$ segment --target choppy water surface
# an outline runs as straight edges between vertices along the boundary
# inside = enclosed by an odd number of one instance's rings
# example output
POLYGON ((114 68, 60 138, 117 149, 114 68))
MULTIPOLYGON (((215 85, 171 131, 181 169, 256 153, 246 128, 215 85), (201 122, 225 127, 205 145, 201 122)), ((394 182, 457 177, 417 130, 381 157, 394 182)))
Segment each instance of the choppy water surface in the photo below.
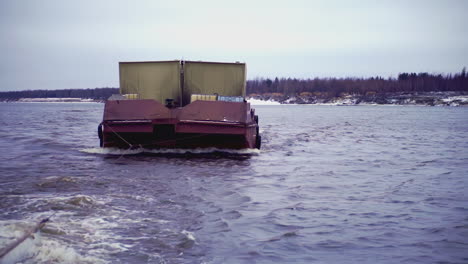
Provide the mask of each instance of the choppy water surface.
POLYGON ((43 218, 54 214, 51 221, 34 240, 30 239, 4 258, 2 262, 44 263, 354 263, 468 263, 468 108, 376 106, 343 107, 335 106, 257 106, 263 140, 262 150, 237 153, 166 153, 103 151, 99 149, 96 128, 102 117, 103 105, 90 103, 0 103, 0 247, 4 246, 43 218))

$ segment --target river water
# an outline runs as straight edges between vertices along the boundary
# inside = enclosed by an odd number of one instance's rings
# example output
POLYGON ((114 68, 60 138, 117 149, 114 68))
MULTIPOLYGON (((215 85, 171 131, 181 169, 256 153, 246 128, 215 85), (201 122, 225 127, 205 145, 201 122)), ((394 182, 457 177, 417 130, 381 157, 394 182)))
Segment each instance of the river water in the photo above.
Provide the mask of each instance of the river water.
POLYGON ((2 259, 2 263, 331 263, 468 263, 468 108, 458 107, 378 106, 317 106, 305 105, 255 106, 259 116, 263 141, 261 151, 219 152, 214 150, 185 152, 101 150, 98 146, 97 126, 102 117, 103 103, 0 103, 0 248, 4 247, 41 220, 52 215, 51 220, 33 239, 29 239, 2 259))

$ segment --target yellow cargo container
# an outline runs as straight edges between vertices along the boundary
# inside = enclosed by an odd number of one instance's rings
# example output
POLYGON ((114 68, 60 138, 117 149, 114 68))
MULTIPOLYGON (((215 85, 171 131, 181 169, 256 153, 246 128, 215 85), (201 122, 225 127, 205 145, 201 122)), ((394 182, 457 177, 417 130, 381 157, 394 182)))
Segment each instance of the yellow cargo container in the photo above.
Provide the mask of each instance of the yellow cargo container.
POLYGON ((177 61, 122 62, 119 63, 120 81, 120 94, 124 95, 129 94, 137 94, 136 98, 132 96, 127 97, 128 99, 154 99, 164 104, 167 99, 173 99, 175 106, 183 106, 195 100, 214 100, 211 98, 196 97, 199 95, 212 95, 245 97, 246 81, 246 63, 232 63, 189 61, 177 61), (193 99, 191 95, 197 95, 193 99))
POLYGON ((153 62, 119 62, 120 80, 120 94, 137 94, 139 95, 138 99, 154 99, 164 104, 166 99, 173 99, 176 101, 180 102, 181 100, 180 72, 181 68, 180 61, 157 61, 153 62))
POLYGON ((139 95, 137 94, 123 94, 124 97, 128 99, 139 99, 139 95))
POLYGON ((221 96, 240 96, 245 97, 246 73, 246 63, 231 63, 209 62, 184 61, 183 99, 185 103, 187 101, 192 97, 189 97, 193 94, 218 94, 221 96))
POLYGON ((217 101, 217 95, 213 95, 197 94, 192 94, 191 97, 190 103, 191 101, 191 103, 198 100, 203 101, 217 101))

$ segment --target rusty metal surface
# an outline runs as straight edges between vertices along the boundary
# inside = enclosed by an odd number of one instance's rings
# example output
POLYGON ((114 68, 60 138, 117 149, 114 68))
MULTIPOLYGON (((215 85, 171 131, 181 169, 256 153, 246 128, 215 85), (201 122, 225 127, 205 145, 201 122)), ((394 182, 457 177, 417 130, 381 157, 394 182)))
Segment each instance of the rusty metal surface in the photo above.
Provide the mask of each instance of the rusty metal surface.
POLYGON ((176 127, 176 133, 193 133, 216 134, 222 134, 243 135, 246 133, 246 126, 242 127, 230 125, 215 125, 208 123, 185 123, 179 122, 176 127))
POLYGON ((258 126, 253 120, 253 114, 248 103, 242 103, 215 101, 196 101, 182 108, 169 109, 155 100, 123 100, 121 101, 108 101, 105 106, 104 117, 104 147, 120 147, 139 146, 149 148, 182 148, 205 147, 232 148, 255 148, 255 142, 258 126))
POLYGON ((239 103, 216 101, 196 101, 181 109, 181 111, 178 117, 179 120, 202 120, 221 121, 230 122, 247 123, 247 112, 249 111, 250 107, 248 103, 239 103))
POLYGON ((104 127, 103 133, 110 133, 114 132, 119 133, 139 132, 144 133, 152 133, 153 131, 153 127, 152 123, 146 124, 139 124, 125 123, 119 124, 111 123, 107 123, 104 127))
POLYGON ((105 104, 103 121, 114 120, 138 120, 145 119, 149 120, 156 119, 171 118, 171 111, 163 105, 155 100, 147 99, 149 100, 127 100, 107 101, 105 104))

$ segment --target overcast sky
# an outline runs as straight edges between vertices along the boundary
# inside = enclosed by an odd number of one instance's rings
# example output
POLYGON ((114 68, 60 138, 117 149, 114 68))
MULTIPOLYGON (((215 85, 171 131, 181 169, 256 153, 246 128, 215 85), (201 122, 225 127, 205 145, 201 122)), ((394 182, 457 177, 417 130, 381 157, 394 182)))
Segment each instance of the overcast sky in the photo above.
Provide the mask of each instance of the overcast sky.
POLYGON ((0 0, 0 81, 0 90, 51 89, 108 87, 118 87, 118 61, 171 60, 175 59, 238 62, 246 62, 248 66, 248 78, 265 77, 295 77, 299 78, 340 77, 397 76, 399 72, 455 73, 468 65, 468 1, 458 0, 429 0, 329 1, 272 1, 237 0, 233 1, 175 1, 130 1, 110 0, 106 1, 0 0))

